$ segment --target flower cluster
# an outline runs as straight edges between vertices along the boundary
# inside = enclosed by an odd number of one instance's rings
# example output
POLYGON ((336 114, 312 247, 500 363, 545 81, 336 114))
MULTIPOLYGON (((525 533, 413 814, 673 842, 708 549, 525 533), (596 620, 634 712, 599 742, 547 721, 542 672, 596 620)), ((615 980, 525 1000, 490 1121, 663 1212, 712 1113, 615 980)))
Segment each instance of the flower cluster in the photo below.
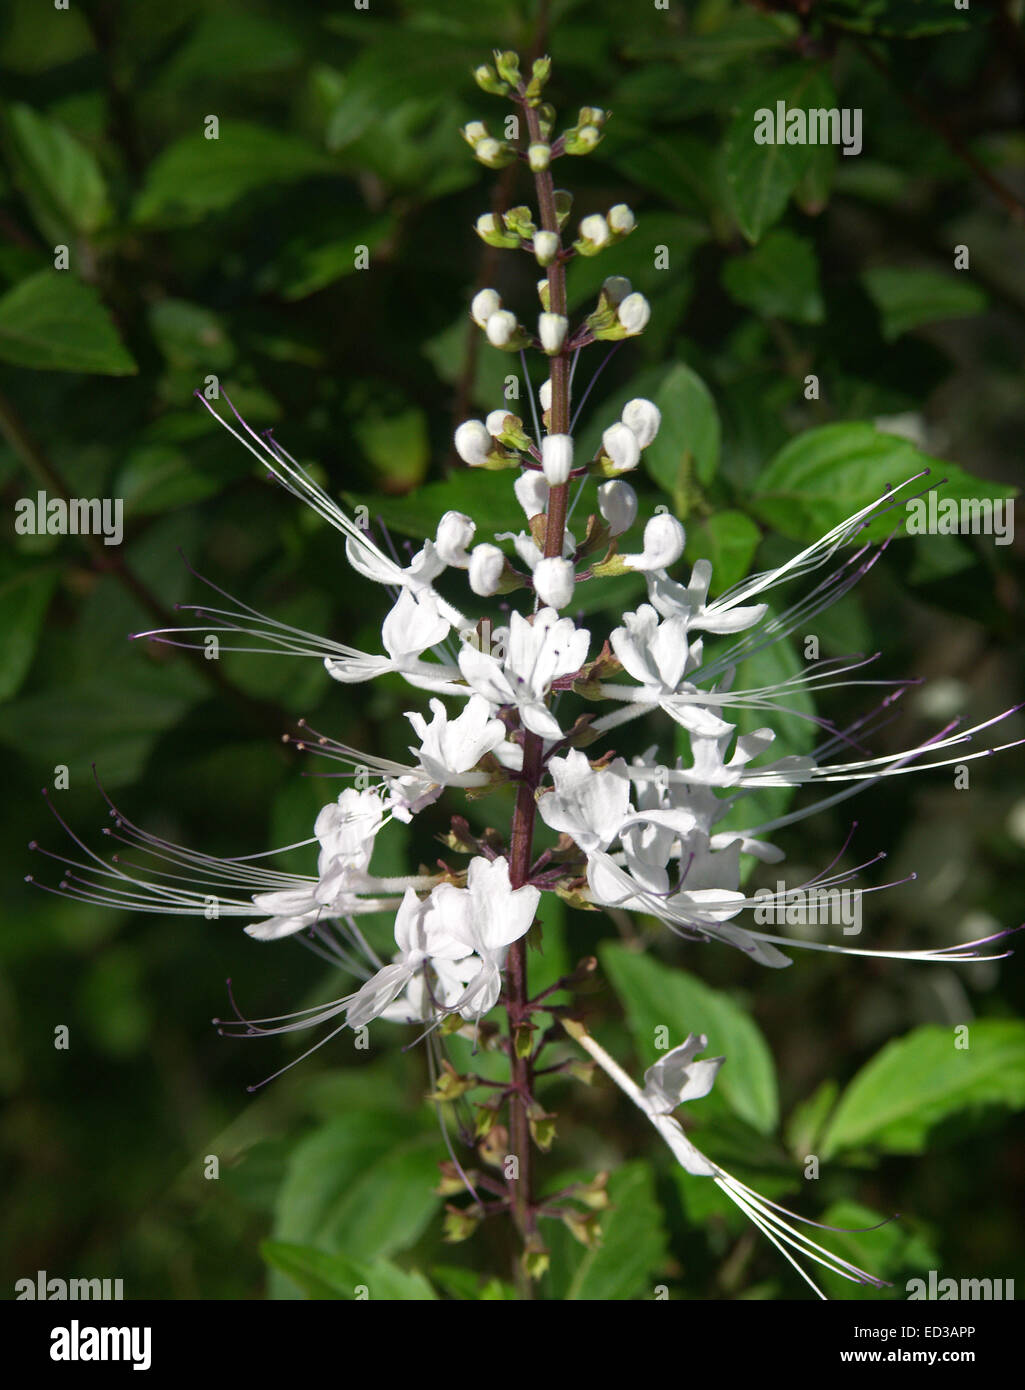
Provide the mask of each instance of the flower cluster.
MULTIPOLYGON (((844 595, 874 563, 880 551, 854 541, 917 480, 865 507, 788 561, 710 598, 711 566, 701 559, 677 575, 686 540, 683 524, 664 507, 646 519, 637 541, 638 495, 628 480, 662 425, 656 403, 634 398, 604 428, 595 454, 581 458, 573 437, 572 382, 583 349, 642 333, 651 309, 622 277, 607 277, 591 311, 574 326, 566 310, 565 269, 572 257, 601 255, 634 229, 634 215, 624 204, 582 217, 575 240, 563 240, 572 200, 552 183, 551 167, 560 157, 586 155, 600 140, 607 114, 590 107, 560 136, 542 94, 551 64, 541 58, 525 80, 514 54, 498 54, 476 74, 483 89, 513 100, 527 129, 519 145, 495 139, 478 120, 462 131, 476 158, 490 169, 520 160, 536 180, 540 226, 526 207, 482 216, 476 227, 484 241, 528 254, 545 271, 535 334, 491 287, 475 293, 468 312, 492 346, 504 351, 539 350, 548 367, 538 388, 525 381, 535 430, 505 404, 455 430, 455 450, 470 469, 513 471, 511 487, 525 520, 518 531, 480 536, 473 516, 450 510, 405 565, 388 553, 276 440, 202 402, 276 480, 341 534, 349 566, 391 596, 377 651, 361 651, 276 621, 229 597, 193 609, 193 624, 136 636, 199 648, 215 632, 222 647, 319 660, 341 684, 398 674, 413 691, 429 693, 429 712, 409 710, 410 763, 385 760, 320 734, 297 741, 362 778, 319 813, 308 844, 319 852, 315 876, 277 872, 250 858, 220 860, 162 841, 116 814, 111 834, 137 851, 135 859, 108 861, 77 840, 85 859, 54 855, 67 868, 56 892, 133 909, 249 918, 246 933, 264 943, 296 936, 349 974, 355 986, 327 1005, 283 1017, 224 1025, 251 1036, 332 1023, 327 1037, 380 1020, 413 1024, 435 1044, 453 1030, 484 1039, 487 1016, 501 1003, 508 1014, 510 1136, 522 1166, 504 1201, 519 1223, 532 1274, 544 1267, 537 1222, 547 1212, 523 1178, 537 1105, 532 1088, 538 1055, 551 1036, 534 1041, 532 1015, 544 1010, 564 1026, 641 1109, 689 1172, 712 1177, 774 1242, 858 1280, 870 1278, 792 1231, 780 1213, 695 1150, 671 1112, 707 1093, 723 1060, 697 1061, 706 1039, 692 1037, 650 1068, 640 1089, 565 1009, 528 996, 525 939, 552 893, 579 907, 646 913, 688 941, 725 943, 770 968, 790 966, 789 947, 948 962, 984 958, 986 941, 896 953, 767 935, 743 920, 756 901, 742 887, 742 855, 775 864, 784 856, 767 836, 888 777, 982 755, 962 748, 989 725, 948 729, 900 754, 837 759, 837 751, 859 746, 903 688, 890 682, 884 700, 855 730, 826 729, 810 756, 775 756, 772 729, 740 730, 750 711, 789 710, 796 692, 832 689, 866 666, 861 658, 816 661, 774 686, 737 687, 737 668, 844 595), (403 878, 372 873, 374 845, 393 820, 408 823, 453 790, 478 796, 512 784, 517 798, 510 834, 475 835, 458 815, 445 843, 464 859, 403 878), (578 613, 580 588, 632 573, 646 596, 604 633, 583 625, 578 613), (685 734, 690 757, 619 756, 611 739, 622 726, 658 711, 685 734), (830 788, 790 814, 736 828, 746 795, 766 787, 813 787, 830 788), (360 915, 394 911, 394 956, 381 961, 359 929, 360 915), (520 592, 525 602, 503 620, 481 613, 479 601, 520 592), (591 487, 594 507, 574 532, 567 520, 591 487), (788 605, 777 594, 820 570, 825 572, 788 605), (532 840, 539 819, 558 839, 536 856, 532 840), (465 583, 464 613, 447 595, 457 570, 465 583)), ((824 873, 818 887, 853 882, 858 869, 824 873)))

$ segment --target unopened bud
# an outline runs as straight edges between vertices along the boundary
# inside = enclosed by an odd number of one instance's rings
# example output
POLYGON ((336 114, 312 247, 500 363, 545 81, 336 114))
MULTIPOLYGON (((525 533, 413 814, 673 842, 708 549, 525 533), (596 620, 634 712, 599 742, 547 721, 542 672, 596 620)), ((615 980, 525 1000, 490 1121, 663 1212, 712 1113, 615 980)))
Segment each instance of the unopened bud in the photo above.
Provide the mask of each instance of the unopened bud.
POLYGON ((529 470, 521 473, 514 483, 514 492, 528 519, 543 513, 547 507, 549 492, 549 484, 543 474, 534 470, 529 470))
POLYGON ((530 170, 535 173, 542 172, 548 169, 551 161, 551 148, 549 144, 541 142, 534 142, 528 148, 528 162, 530 170))
POLYGON ((515 152, 510 145, 490 137, 478 141, 474 147, 474 155, 476 159, 487 167, 495 170, 503 168, 510 164, 515 157, 515 152))
POLYGON ((612 207, 607 214, 607 222, 612 232, 618 236, 625 236, 634 230, 636 223, 635 217, 631 209, 625 204, 619 204, 612 207))
POLYGON ((495 545, 484 543, 475 547, 469 556, 468 578, 471 591, 481 597, 489 597, 498 592, 506 562, 505 554, 495 545))
POLYGON ((472 541, 477 527, 469 516, 451 509, 442 516, 437 528, 435 546, 438 556, 448 566, 466 569, 470 563, 466 548, 472 541))
POLYGON ((490 94, 503 96, 507 94, 509 89, 508 84, 500 79, 498 73, 490 64, 481 64, 474 71, 474 78, 478 86, 484 91, 490 94))
POLYGON ((534 589, 542 605, 558 610, 565 608, 572 600, 575 584, 575 571, 571 561, 556 557, 550 557, 539 560, 533 572, 534 589))
POLYGON ((614 537, 623 533, 632 526, 636 518, 638 507, 637 496, 633 488, 627 482, 612 480, 599 486, 597 491, 599 510, 609 529, 610 536, 614 537))
MULTIPOLYGON (((557 233, 543 230, 535 233, 533 240, 533 249, 535 257, 539 265, 546 266, 552 263, 557 257, 560 247, 560 239, 557 233)), ((547 281, 544 282, 547 288, 547 281)))
POLYGON ((624 472, 635 468, 640 458, 640 446, 636 436, 630 428, 621 422, 617 422, 602 432, 603 450, 617 472, 624 472))
POLYGON ((649 571, 668 568, 678 560, 683 551, 685 542, 685 530, 679 520, 668 513, 660 513, 650 518, 645 526, 643 554, 623 556, 622 560, 627 568, 632 570, 649 571))
POLYGON ((661 414, 659 409, 652 401, 642 398, 634 398, 625 405, 621 414, 621 420, 636 436, 641 449, 648 447, 656 437, 661 423, 661 414))
POLYGON ((547 435, 542 442, 542 467, 545 478, 551 486, 558 486, 567 483, 573 462, 573 441, 571 436, 564 434, 547 435))
POLYGON ((491 436, 483 422, 476 420, 469 420, 462 423, 455 431, 454 444, 457 454, 467 464, 474 467, 482 466, 486 462, 494 447, 491 436))
POLYGON ((504 347, 508 345, 518 330, 518 324, 515 314, 507 310, 500 310, 488 317, 485 329, 488 340, 493 346, 504 347))
POLYGON ((543 383, 539 389, 539 398, 542 411, 547 412, 551 409, 552 399, 552 383, 550 378, 543 383))
POLYGON ((482 121, 474 121, 466 124, 461 131, 463 137, 474 150, 481 140, 488 138, 487 126, 482 121))
POLYGON ((650 319, 650 306, 646 298, 638 292, 632 292, 619 305, 617 313, 619 321, 627 336, 634 336, 642 332, 650 319))
POLYGON ((550 313, 543 313, 539 316, 538 327, 538 334, 542 347, 547 354, 554 355, 561 351, 568 331, 568 321, 565 315, 550 313))
POLYGON ((604 216, 600 214, 593 214, 584 218, 579 225, 579 233, 580 239, 577 245, 582 254, 590 255, 607 245, 611 238, 609 225, 604 216))
POLYGON ((473 298, 470 309, 471 317, 477 325, 483 329, 491 315, 499 311, 502 305, 501 296, 493 289, 487 288, 479 291, 473 298))

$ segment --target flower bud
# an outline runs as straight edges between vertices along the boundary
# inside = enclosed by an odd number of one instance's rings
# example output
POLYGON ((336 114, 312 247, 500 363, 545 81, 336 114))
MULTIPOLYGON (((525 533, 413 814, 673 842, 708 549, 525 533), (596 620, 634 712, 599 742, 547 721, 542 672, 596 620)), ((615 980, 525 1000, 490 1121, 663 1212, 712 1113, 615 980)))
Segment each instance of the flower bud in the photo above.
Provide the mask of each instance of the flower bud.
POLYGON ((636 225, 635 216, 627 204, 617 204, 610 209, 607 215, 607 222, 612 232, 618 236, 624 236, 633 231, 636 225))
POLYGON ((515 151, 507 144, 490 137, 486 137, 478 141, 474 147, 474 155, 476 159, 487 167, 496 170, 507 166, 515 157, 515 151))
POLYGON ((543 313, 539 316, 538 327, 538 334, 544 351, 551 356, 561 351, 568 329, 568 320, 566 316, 552 313, 543 313))
MULTIPOLYGON (((560 239, 557 233, 543 230, 535 233, 533 240, 533 249, 535 257, 539 265, 546 266, 550 264, 555 260, 560 248, 560 239)), ((547 288, 547 280, 545 284, 547 288)))
POLYGON ((553 194, 553 199, 559 228, 561 229, 569 217, 572 210, 573 196, 568 190, 556 189, 553 194))
POLYGON ((650 305, 644 296, 638 292, 632 292, 619 305, 617 312, 618 320, 627 336, 634 336, 642 332, 650 319, 650 305))
POLYGON ((496 69, 500 77, 514 87, 520 82, 519 57, 514 51, 508 51, 500 52, 496 50, 494 56, 496 69))
POLYGON ((468 568, 469 558, 465 548, 472 542, 476 527, 472 519, 465 514, 451 509, 442 516, 437 527, 435 546, 438 556, 446 565, 461 568, 468 568))
POLYGON ((640 457, 640 446, 637 437, 627 425, 618 421, 604 431, 602 438, 604 452, 618 473, 628 471, 636 467, 640 457))
POLYGON ((478 143, 489 136, 486 125, 480 121, 474 121, 468 123, 460 130, 463 137, 471 147, 475 149, 478 143))
POLYGON ((565 152, 570 155, 585 155, 591 152, 601 140, 601 133, 597 125, 587 124, 565 132, 563 139, 565 152))
POLYGON ((571 436, 563 434, 553 434, 545 437, 542 441, 542 467, 545 478, 551 486, 558 486, 567 483, 573 460, 573 441, 571 436))
POLYGON ((486 462, 494 447, 491 435, 480 420, 469 420, 464 422, 456 429, 454 437, 454 446, 459 457, 470 466, 481 466, 486 462))
POLYGON ((542 310, 545 312, 550 312, 550 286, 546 277, 537 281, 536 286, 542 310))
POLYGON ((528 147, 528 162, 530 170, 535 173, 542 172, 548 169, 551 161, 551 148, 547 143, 535 142, 528 147))
POLYGON ((489 64, 481 64, 474 71, 474 78, 478 86, 487 93, 502 96, 506 95, 509 89, 508 84, 500 79, 494 67, 489 64))
POLYGON ((609 225, 602 214, 593 214, 582 219, 579 226, 580 241, 576 244, 583 254, 593 254, 607 244, 611 238, 609 225))
POLYGON ((475 224, 475 229, 479 237, 488 245, 499 248, 512 248, 519 246, 519 238, 515 233, 509 232, 501 222, 491 213, 481 214, 475 224))
POLYGON ((501 309, 502 303, 501 297, 494 289, 486 288, 475 294, 471 302, 470 313, 473 320, 481 329, 485 328, 489 318, 501 309))
POLYGON ((609 276, 603 283, 601 294, 614 308, 632 293, 632 284, 628 278, 620 276, 609 276))
POLYGON ((481 597, 489 597, 498 592, 506 562, 505 556, 499 547, 485 543, 475 547, 469 556, 468 575, 469 584, 473 593, 481 597))
POLYGON ((622 556, 623 561, 628 569, 646 571, 669 568, 681 557, 685 543, 685 531, 678 519, 668 513, 659 513, 649 519, 644 529, 644 547, 641 555, 622 556))
POLYGON ((552 402, 552 383, 550 378, 543 383, 539 389, 539 399, 543 413, 550 411, 552 402))
POLYGON ((610 536, 614 537, 620 535, 631 527, 636 517, 638 507, 637 496, 632 486, 625 482, 617 480, 612 480, 599 486, 597 491, 599 510, 609 529, 610 536))
POLYGON ((656 438, 661 422, 661 412, 654 403, 644 398, 635 398, 625 405, 621 414, 621 420, 636 436, 641 449, 646 448, 656 438))
POLYGON ((549 485, 543 474, 534 470, 528 470, 521 473, 514 483, 514 492, 529 521, 534 516, 544 513, 548 502, 549 492, 549 485))
POLYGON ((533 582, 535 591, 542 605, 558 610, 565 608, 572 600, 575 582, 575 571, 571 561, 556 557, 539 559, 533 573, 533 582))
POLYGON ((490 412, 486 418, 485 425, 488 432, 493 438, 498 438, 505 431, 505 422, 511 412, 503 408, 490 412))
POLYGON ((505 347, 517 332, 518 324, 515 314, 507 310, 499 310, 488 317, 485 329, 488 340, 494 347, 505 347))

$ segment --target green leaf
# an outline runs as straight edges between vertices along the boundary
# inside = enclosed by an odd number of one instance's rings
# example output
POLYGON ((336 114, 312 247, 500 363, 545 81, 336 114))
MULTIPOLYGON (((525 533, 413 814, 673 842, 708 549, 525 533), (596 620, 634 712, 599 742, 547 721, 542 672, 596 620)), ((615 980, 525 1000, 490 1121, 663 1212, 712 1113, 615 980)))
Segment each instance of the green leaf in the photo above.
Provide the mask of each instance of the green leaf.
POLYGON ((149 312, 150 327, 156 342, 170 366, 217 372, 230 366, 235 357, 235 352, 220 318, 204 306, 173 298, 165 298, 154 303, 149 312))
MULTIPOLYGON (((930 469, 929 483, 937 485, 939 499, 1000 499, 1016 495, 1016 489, 977 478, 954 464, 932 458, 905 439, 880 432, 865 422, 833 424, 810 430, 788 442, 757 478, 748 502, 753 512, 770 527, 797 541, 811 542, 888 490, 930 469)), ((907 514, 902 502, 862 531, 860 539, 877 540, 890 535, 899 524, 902 535, 907 514)), ((907 497, 927 483, 923 480, 900 496, 907 497)))
POLYGON ((755 142, 757 112, 767 109, 775 116, 777 101, 784 101, 788 111, 797 108, 836 108, 837 98, 825 69, 806 62, 782 68, 749 90, 726 135, 723 150, 723 171, 735 218, 745 237, 754 244, 779 219, 791 194, 815 160, 819 147, 806 144, 759 144, 755 142))
POLYGON ((926 1148, 931 1130, 947 1117, 996 1106, 1017 1109, 1025 1108, 1025 1022, 1018 1020, 982 1020, 967 1025, 968 1047, 956 1048, 954 1028, 926 1025, 888 1044, 857 1073, 840 1098, 822 1142, 821 1153, 824 1159, 844 1150, 869 1146, 897 1153, 920 1153, 926 1148))
POLYGON ((785 319, 800 323, 817 324, 823 322, 825 309, 819 284, 818 263, 811 242, 786 230, 778 230, 771 233, 754 249, 746 255, 727 261, 722 269, 722 282, 733 299, 765 317, 785 319))
POLYGON ((834 1105, 840 1088, 834 1080, 828 1079, 819 1086, 810 1097, 796 1106, 786 1125, 786 1140, 789 1150, 798 1157, 803 1159, 809 1154, 817 1152, 818 1139, 834 1105))
POLYGON ((761 1133, 770 1133, 778 1122, 778 1101, 774 1063, 764 1037, 749 1015, 724 992, 713 990, 692 975, 613 943, 599 948, 600 959, 625 1010, 629 1024, 645 1066, 662 1055, 655 1045, 656 1028, 668 1028, 670 1046, 677 1046, 691 1032, 705 1033, 709 1039, 706 1055, 728 1058, 716 1081, 716 1089, 733 1111, 761 1133))
POLYGON ((860 33, 872 35, 911 38, 961 30, 990 21, 990 17, 983 6, 982 11, 956 8, 949 0, 829 0, 819 8, 822 21, 860 33))
POLYGON ((272 185, 293 182, 333 170, 332 162, 316 148, 299 138, 245 122, 225 121, 220 124, 218 139, 206 139, 202 132, 184 137, 169 147, 151 164, 146 181, 135 207, 136 220, 144 224, 164 226, 191 225, 210 213, 228 207, 248 192, 272 185))
POLYGON ((648 473, 677 502, 686 500, 692 470, 702 484, 708 484, 715 475, 719 462, 721 433, 718 412, 710 392, 699 376, 686 364, 677 364, 664 377, 654 396, 654 401, 662 413, 662 422, 657 437, 644 452, 643 457, 648 473))
POLYGON ((412 1245, 430 1220, 440 1201, 433 1189, 436 1182, 439 1141, 435 1132, 424 1132, 405 1115, 367 1110, 329 1122, 295 1147, 280 1194, 274 1237, 286 1241, 316 1242, 320 1248, 360 1261, 389 1256, 412 1245))
POLYGON ((747 575, 752 559, 761 539, 759 528, 744 512, 729 509, 717 512, 706 518, 689 517, 687 522, 685 556, 692 564, 699 559, 707 559, 712 563, 713 569, 710 591, 713 596, 721 593, 747 575))
POLYGON ((6 144, 14 177, 31 208, 41 230, 56 242, 68 241, 71 231, 92 234, 109 222, 111 211, 105 180, 95 158, 59 123, 20 103, 8 108, 6 123, 6 144))
POLYGON ((653 1173, 646 1161, 632 1161, 622 1165, 610 1177, 607 1187, 612 1206, 601 1218, 602 1241, 596 1247, 584 1250, 567 1232, 558 1231, 558 1243, 553 1239, 553 1282, 559 1287, 566 1278, 563 1298, 568 1301, 617 1301, 651 1297, 654 1277, 665 1259, 667 1243, 662 1214, 656 1198, 653 1173))
POLYGON ((19 568, 10 557, 4 556, 0 584, 0 700, 6 700, 16 693, 28 671, 37 647, 43 623, 58 577, 56 570, 49 568, 19 568))
POLYGON ((0 359, 24 367, 45 370, 73 371, 106 375, 129 375, 138 371, 135 362, 124 347, 96 291, 80 283, 68 271, 44 270, 15 285, 0 301, 0 359))
POLYGON ((429 1301, 437 1299, 437 1294, 424 1276, 416 1271, 407 1271, 386 1260, 358 1262, 339 1254, 329 1254, 315 1248, 288 1242, 268 1240, 261 1243, 261 1253, 268 1264, 294 1281, 311 1299, 402 1301, 429 1301))
POLYGON ((862 271, 861 280, 881 315, 883 337, 891 342, 902 334, 920 325, 972 316, 984 311, 988 304, 987 294, 964 274, 950 274, 925 268, 881 266, 862 271))

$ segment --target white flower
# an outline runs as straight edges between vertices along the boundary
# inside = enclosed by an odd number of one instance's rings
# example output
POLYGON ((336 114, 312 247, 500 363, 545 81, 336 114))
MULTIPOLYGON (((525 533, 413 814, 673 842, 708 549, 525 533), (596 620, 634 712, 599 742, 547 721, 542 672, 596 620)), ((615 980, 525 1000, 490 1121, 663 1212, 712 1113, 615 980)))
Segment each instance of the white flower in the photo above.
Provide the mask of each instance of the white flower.
POLYGON ((573 462, 573 441, 571 436, 563 434, 549 434, 542 441, 542 468, 545 479, 552 487, 564 484, 568 481, 573 462))
POLYGON ((438 912, 434 895, 421 901, 413 889, 408 888, 396 913, 394 934, 398 951, 392 963, 383 967, 356 992, 346 1010, 346 1024, 355 1031, 384 1013, 393 1002, 428 963, 436 959, 454 961, 468 953, 459 948, 449 933, 437 929, 438 912))
POLYGON ((618 306, 617 313, 618 318, 627 336, 635 336, 643 331, 650 319, 650 305, 644 296, 638 292, 634 292, 627 295, 618 306))
POLYGON ((610 636, 610 645, 626 671, 636 680, 658 693, 675 692, 687 669, 689 654, 686 625, 680 617, 660 621, 654 608, 644 603, 636 612, 623 613, 624 625, 615 629, 610 636))
POLYGON ((471 695, 464 709, 457 718, 451 720, 441 700, 433 699, 429 702, 433 717, 430 725, 419 712, 407 712, 406 716, 421 741, 420 749, 412 748, 426 774, 439 786, 468 785, 461 779, 506 738, 506 728, 500 720, 491 718, 489 702, 477 695, 471 695))
POLYGON ((539 315, 538 326, 538 334, 542 347, 547 354, 553 355, 561 351, 568 329, 568 319, 563 315, 545 312, 539 315))
POLYGON ((623 823, 631 813, 630 786, 624 761, 618 758, 609 768, 593 769, 585 753, 572 749, 563 757, 553 757, 548 763, 554 789, 539 798, 538 811, 545 823, 558 832, 569 834, 586 855, 605 850, 619 834, 623 823))
POLYGON ((500 584, 506 562, 504 553, 495 545, 485 543, 475 547, 470 556, 468 570, 468 579, 471 590, 480 597, 488 597, 496 593, 500 584))
POLYGON ((718 600, 712 606, 706 602, 713 568, 707 560, 699 560, 693 566, 690 584, 686 587, 668 577, 664 569, 647 570, 646 577, 650 604, 665 617, 681 615, 686 618, 688 627, 719 635, 736 633, 747 629, 760 622, 768 610, 765 604, 744 607, 718 600))
POLYGON ((609 528, 610 536, 615 537, 629 529, 636 517, 638 504, 636 492, 628 483, 618 480, 611 480, 598 487, 597 492, 599 509, 609 528))
POLYGON ((485 328, 486 335, 492 345, 498 347, 504 347, 511 341, 518 329, 518 322, 515 314, 507 310, 499 310, 489 316, 485 328))
POLYGON ((632 231, 636 224, 635 217, 629 206, 625 204, 618 204, 609 209, 607 216, 608 225, 615 234, 622 236, 632 231))
POLYGON ((480 466, 486 463, 494 448, 492 437, 484 423, 478 420, 467 420, 458 426, 454 435, 454 446, 460 458, 470 466, 480 466))
POLYGON ((634 432, 624 423, 618 421, 603 432, 603 450, 617 470, 624 472, 635 468, 640 459, 640 445, 634 432))
POLYGON ((476 528, 475 524, 469 516, 454 510, 450 510, 444 514, 438 524, 435 541, 435 546, 438 556, 448 566, 466 569, 469 564, 469 557, 466 552, 466 547, 472 542, 476 528))
POLYGON ((682 554, 685 542, 685 531, 679 520, 668 513, 659 513, 649 519, 644 529, 644 548, 642 553, 622 556, 623 562, 628 568, 641 571, 664 570, 676 562, 682 554))
POLYGON ((325 667, 333 678, 343 683, 357 683, 391 671, 410 675, 422 667, 419 659, 423 653, 443 641, 452 625, 442 613, 437 597, 428 590, 416 595, 404 589, 382 624, 382 638, 388 657, 373 656, 340 658, 328 657, 324 660, 325 667))
POLYGON ((681 1103, 702 1098, 710 1093, 725 1057, 695 1061, 697 1055, 708 1046, 708 1038, 702 1034, 690 1034, 684 1042, 661 1057, 644 1074, 643 1100, 649 1115, 670 1115, 681 1103))
POLYGON ((550 488, 544 474, 533 470, 524 470, 514 482, 514 493, 529 520, 535 516, 544 513, 548 503, 550 488))
POLYGON ((358 904, 354 895, 361 889, 375 889, 379 882, 368 877, 368 870, 376 836, 384 822, 385 810, 379 797, 373 792, 347 788, 335 802, 322 808, 315 821, 314 832, 320 845, 317 880, 304 880, 302 886, 257 894, 252 899, 256 911, 267 915, 267 920, 250 924, 244 931, 253 938, 266 941, 279 940, 314 925, 324 917, 354 910, 366 910, 366 903, 358 904))
POLYGON ((611 240, 610 226, 602 214, 594 214, 583 218, 579 225, 579 231, 580 239, 591 244, 596 247, 603 247, 611 240))
POLYGON ((491 862, 477 856, 469 862, 466 890, 442 883, 430 895, 437 914, 437 927, 432 932, 433 949, 453 960, 472 954, 479 962, 477 971, 454 1006, 467 1019, 479 1019, 495 1005, 501 989, 501 972, 508 947, 527 933, 534 918, 541 895, 531 884, 511 889, 508 864, 503 856, 491 862))
POLYGON ((621 414, 621 420, 636 436, 641 449, 646 448, 656 438, 661 422, 661 412, 652 401, 641 398, 634 398, 625 405, 621 414))
POLYGON ((550 377, 539 387, 539 400, 541 405, 542 411, 546 412, 551 409, 552 399, 552 383, 550 377))
POLYGON ((497 438, 504 432, 506 420, 510 413, 506 408, 500 408, 490 412, 486 418, 485 425, 488 432, 493 438, 497 438))
POLYGON ((515 706, 526 728, 546 738, 558 740, 562 732, 545 699, 553 682, 580 669, 586 659, 590 636, 586 629, 576 629, 571 619, 559 617, 552 608, 541 608, 531 621, 514 612, 510 619, 508 649, 502 660, 465 643, 459 654, 459 666, 468 684, 494 707, 515 706))
POLYGON ((539 265, 546 266, 552 263, 558 254, 560 247, 560 238, 556 232, 540 230, 535 233, 533 240, 533 249, 535 257, 539 265))
MULTIPOLYGON (((479 291, 472 299, 470 313, 475 323, 483 329, 486 325, 489 318, 501 309, 502 303, 501 297, 494 289, 486 288, 479 291)), ((492 215, 491 222, 495 221, 492 215)))
POLYGON ((535 591, 542 604, 557 610, 566 607, 572 599, 575 586, 575 571, 571 560, 555 557, 540 559, 533 571, 533 582, 535 591))

